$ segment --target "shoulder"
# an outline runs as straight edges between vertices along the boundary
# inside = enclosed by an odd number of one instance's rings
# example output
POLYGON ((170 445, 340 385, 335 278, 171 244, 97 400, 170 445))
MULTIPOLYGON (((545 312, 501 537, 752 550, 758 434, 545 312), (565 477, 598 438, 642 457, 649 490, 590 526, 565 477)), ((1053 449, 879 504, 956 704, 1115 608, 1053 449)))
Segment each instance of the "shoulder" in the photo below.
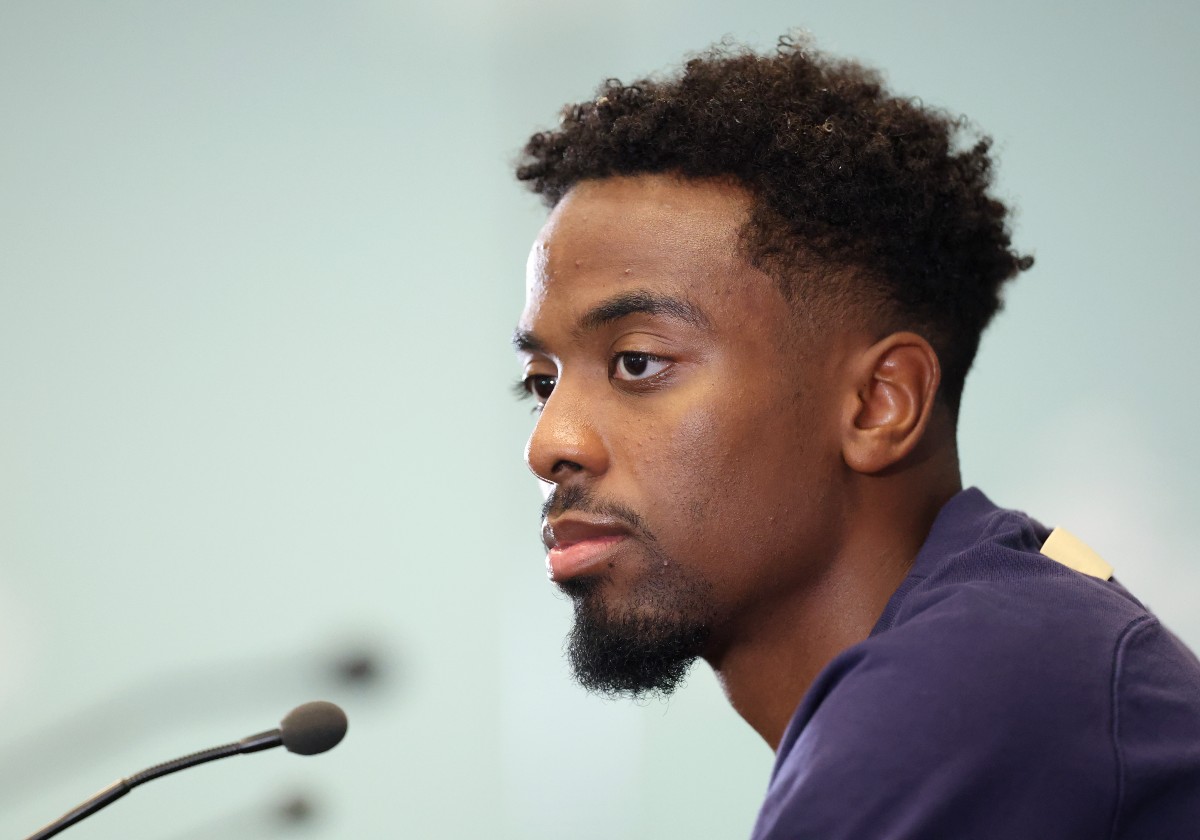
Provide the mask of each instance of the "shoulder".
POLYGON ((816 837, 872 836, 871 826, 908 825, 897 837, 949 836, 1005 826, 998 836, 1072 836, 1082 830, 1103 837, 1111 823, 1117 776, 1111 737, 1112 665, 1118 628, 1079 627, 1001 587, 974 581, 944 591, 900 625, 842 653, 825 670, 809 692, 781 747, 763 819, 794 823, 798 809, 816 837))
MULTIPOLYGON (((770 827, 802 823, 813 837, 872 836, 872 826, 896 825, 895 837, 948 836, 977 830, 999 836, 1108 836, 1148 796, 1137 780, 1200 771, 1200 665, 1143 607, 1118 585, 1082 575, 1037 554, 1040 537, 1026 519, 1003 511, 990 521, 986 536, 911 582, 876 634, 833 660, 810 689, 782 744, 756 837, 809 836, 773 832, 770 827), (1174 728, 1194 746, 1164 745, 1154 729, 1164 713, 1175 713, 1174 728)), ((1200 802, 1179 798, 1181 813, 1200 818, 1200 802)))

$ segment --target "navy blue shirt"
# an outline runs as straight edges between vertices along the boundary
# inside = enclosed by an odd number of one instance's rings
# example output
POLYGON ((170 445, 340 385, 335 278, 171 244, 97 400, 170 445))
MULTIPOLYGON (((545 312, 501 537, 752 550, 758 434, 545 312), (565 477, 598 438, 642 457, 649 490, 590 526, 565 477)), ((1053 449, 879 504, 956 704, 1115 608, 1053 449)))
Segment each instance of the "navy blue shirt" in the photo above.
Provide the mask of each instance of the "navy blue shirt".
POLYGON ((1023 514, 997 508, 977 489, 956 495, 940 513, 907 578, 892 597, 869 638, 841 653, 818 675, 785 732, 752 840, 891 840, 981 838, 1080 840, 1197 840, 1200 836, 1200 662, 1119 584, 1076 572, 1040 553, 1049 531, 1023 514))

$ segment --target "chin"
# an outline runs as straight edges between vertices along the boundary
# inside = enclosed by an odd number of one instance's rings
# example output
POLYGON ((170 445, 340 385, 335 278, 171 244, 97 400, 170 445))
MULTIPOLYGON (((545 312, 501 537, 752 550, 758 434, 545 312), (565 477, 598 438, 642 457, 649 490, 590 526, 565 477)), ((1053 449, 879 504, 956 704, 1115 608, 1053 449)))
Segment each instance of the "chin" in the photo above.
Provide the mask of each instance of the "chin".
POLYGON ((622 597, 613 591, 613 582, 606 576, 586 577, 564 581, 560 586, 574 600, 575 622, 567 640, 567 654, 578 682, 590 691, 607 696, 667 696, 682 684, 692 663, 702 654, 711 632, 711 588, 698 579, 680 572, 669 572, 667 567, 622 597))

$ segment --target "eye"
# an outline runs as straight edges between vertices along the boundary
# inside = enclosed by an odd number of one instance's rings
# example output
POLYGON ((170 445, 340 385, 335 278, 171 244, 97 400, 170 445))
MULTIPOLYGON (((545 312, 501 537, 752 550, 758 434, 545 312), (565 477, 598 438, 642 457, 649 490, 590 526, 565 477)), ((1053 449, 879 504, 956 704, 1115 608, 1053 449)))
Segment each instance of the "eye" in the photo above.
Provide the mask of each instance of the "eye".
POLYGON ((611 376, 616 379, 628 381, 635 381, 648 379, 664 371, 671 363, 667 360, 649 353, 633 352, 624 352, 616 354, 613 358, 611 376))
POLYGON ((540 403, 544 403, 550 396, 557 382, 557 377, 544 374, 530 374, 520 381, 519 388, 525 393, 534 397, 540 403))

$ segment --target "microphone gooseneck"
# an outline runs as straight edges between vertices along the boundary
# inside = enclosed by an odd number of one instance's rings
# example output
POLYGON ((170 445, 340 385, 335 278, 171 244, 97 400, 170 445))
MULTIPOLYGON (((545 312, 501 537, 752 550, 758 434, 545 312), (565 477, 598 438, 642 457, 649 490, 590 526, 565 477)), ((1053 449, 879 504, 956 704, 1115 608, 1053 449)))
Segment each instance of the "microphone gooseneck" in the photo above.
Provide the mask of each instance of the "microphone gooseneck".
POLYGON ((285 716, 279 728, 248 736, 238 741, 198 752, 157 765, 115 782, 64 815, 26 838, 26 840, 46 840, 122 797, 135 787, 156 778, 214 760, 240 754, 261 751, 283 745, 291 752, 304 755, 316 754, 329 750, 340 742, 347 731, 348 723, 344 712, 334 704, 323 701, 314 701, 295 708, 285 716))

